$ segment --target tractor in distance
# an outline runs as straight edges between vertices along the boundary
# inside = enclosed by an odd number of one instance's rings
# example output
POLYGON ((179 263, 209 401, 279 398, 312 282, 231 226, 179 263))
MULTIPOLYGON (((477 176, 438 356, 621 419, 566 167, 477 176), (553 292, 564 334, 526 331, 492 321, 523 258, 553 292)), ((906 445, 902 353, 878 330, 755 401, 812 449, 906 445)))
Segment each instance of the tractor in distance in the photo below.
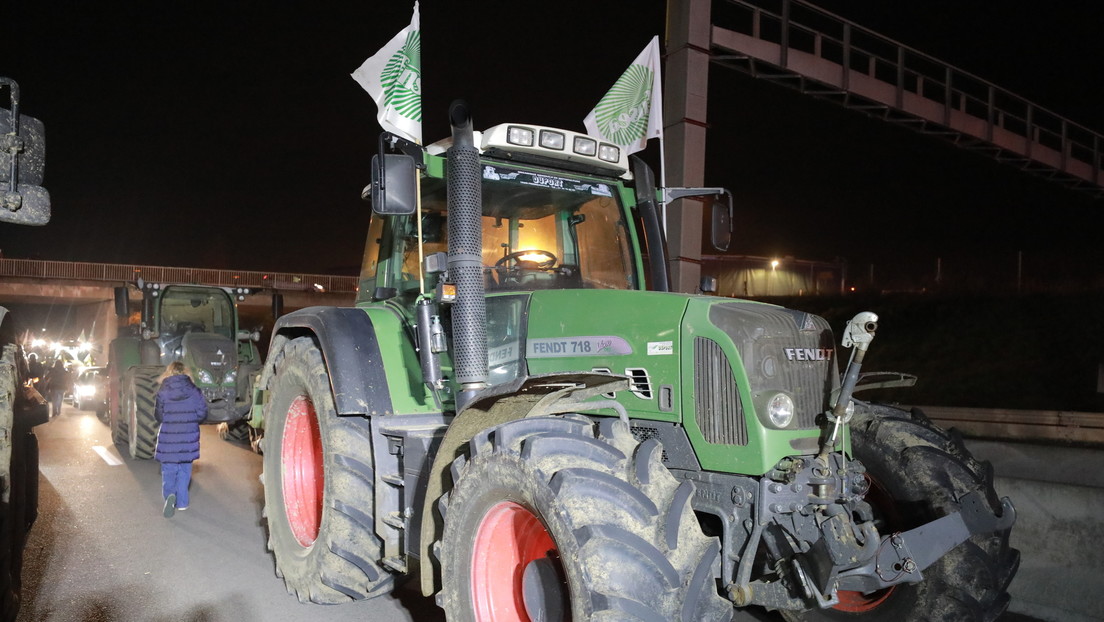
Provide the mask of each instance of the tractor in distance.
MULTIPOLYGON (((49 420, 49 407, 33 386, 27 361, 18 337, 17 320, 6 308, 0 306, 0 620, 15 620, 20 609, 22 560, 27 535, 37 517, 39 478, 38 443, 32 428, 49 420)), ((48 224, 51 216, 50 196, 43 184, 45 156, 44 126, 41 120, 20 113, 20 91, 18 83, 10 78, 0 76, 0 89, 7 88, 9 108, 0 108, 0 222, 36 226, 48 224)))
POLYGON ((128 319, 128 325, 110 344, 108 366, 108 418, 114 443, 136 460, 153 457, 158 427, 154 411, 159 378, 169 363, 181 360, 208 403, 207 423, 237 423, 249 414, 253 385, 263 362, 256 344, 260 337, 259 332, 240 329, 236 303, 252 292, 248 289, 194 285, 153 283, 138 279, 135 285, 141 294, 140 309, 132 319, 128 285, 115 288, 115 309, 117 316, 128 319))
MULTIPOLYGON (((738 606, 778 610, 787 620, 876 619, 994 620, 1005 608, 1019 553, 1007 545, 1015 510, 994 492, 991 469, 922 415, 854 399, 861 364, 878 324, 874 313, 862 313, 845 327, 842 346, 854 349, 841 377, 832 329, 816 315, 757 302, 670 292, 658 202, 674 196, 721 195, 718 189, 658 189, 645 162, 585 135, 536 125, 506 124, 475 133, 465 103, 450 108, 452 139, 424 147, 384 132, 372 167, 371 218, 356 306, 303 308, 279 318, 257 388, 251 425, 264 428, 263 482, 269 546, 288 590, 304 602, 339 603, 382 595, 412 575, 452 620, 729 620, 738 606)), ((716 244, 727 247, 732 202, 715 202, 716 244)))

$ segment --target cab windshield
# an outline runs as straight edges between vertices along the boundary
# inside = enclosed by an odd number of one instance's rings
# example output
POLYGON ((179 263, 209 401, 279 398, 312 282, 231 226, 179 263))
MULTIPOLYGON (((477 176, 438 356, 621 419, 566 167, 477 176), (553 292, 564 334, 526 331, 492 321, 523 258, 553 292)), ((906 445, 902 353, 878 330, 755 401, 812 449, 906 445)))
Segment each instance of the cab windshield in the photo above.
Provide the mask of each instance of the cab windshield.
POLYGON ((232 339, 234 338, 234 315, 233 306, 227 294, 219 289, 184 287, 170 287, 165 289, 160 300, 159 332, 166 336, 175 336, 179 337, 191 332, 214 333, 232 339))
MULTIPOLYGON (((629 234, 615 185, 599 181, 526 171, 495 163, 482 164, 482 255, 486 292, 550 289, 635 289, 638 283, 629 234)), ((384 219, 373 216, 362 274, 362 286, 371 285, 407 290, 411 281, 417 289, 418 259, 418 223, 413 216, 384 219), (392 257, 401 259, 401 273, 377 274, 378 263, 392 257)), ((422 180, 421 230, 424 255, 447 251, 447 222, 446 181, 428 178, 422 180)))

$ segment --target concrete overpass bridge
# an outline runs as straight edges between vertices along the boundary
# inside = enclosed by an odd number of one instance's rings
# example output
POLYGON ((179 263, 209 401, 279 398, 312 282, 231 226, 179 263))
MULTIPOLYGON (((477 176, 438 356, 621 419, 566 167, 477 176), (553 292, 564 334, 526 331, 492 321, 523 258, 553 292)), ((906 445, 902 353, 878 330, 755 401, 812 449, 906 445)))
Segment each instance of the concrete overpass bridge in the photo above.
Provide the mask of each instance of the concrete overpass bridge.
MULTIPOLYGON (((224 287, 247 288, 250 292, 237 303, 244 328, 260 328, 266 335, 273 322, 273 300, 279 294, 284 311, 315 305, 351 305, 355 298, 357 278, 349 276, 226 270, 198 268, 13 259, 0 259, 0 305, 12 311, 17 329, 31 336, 41 335, 52 340, 73 339, 82 334, 91 342, 101 347, 116 336, 119 323, 114 313, 113 289, 122 285, 133 285, 139 277, 148 282, 200 284, 224 287)), ((96 362, 105 363, 101 355, 96 362)))

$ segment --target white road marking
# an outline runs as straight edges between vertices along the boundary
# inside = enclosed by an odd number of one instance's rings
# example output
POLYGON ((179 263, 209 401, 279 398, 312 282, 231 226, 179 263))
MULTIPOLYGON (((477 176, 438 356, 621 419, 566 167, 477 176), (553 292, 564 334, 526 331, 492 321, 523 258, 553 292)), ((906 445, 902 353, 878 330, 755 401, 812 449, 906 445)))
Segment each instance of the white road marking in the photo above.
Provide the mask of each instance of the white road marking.
POLYGON ((102 458, 109 466, 118 466, 123 464, 123 461, 113 452, 103 446, 98 445, 94 445, 93 450, 102 457, 102 458))

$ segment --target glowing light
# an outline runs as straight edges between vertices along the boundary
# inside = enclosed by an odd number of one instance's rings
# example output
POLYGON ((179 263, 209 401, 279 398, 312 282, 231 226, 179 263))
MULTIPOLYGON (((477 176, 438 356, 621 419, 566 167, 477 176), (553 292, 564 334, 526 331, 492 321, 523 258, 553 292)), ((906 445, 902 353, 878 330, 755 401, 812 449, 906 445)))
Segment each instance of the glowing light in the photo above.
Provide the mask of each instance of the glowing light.
POLYGON ((548 261, 549 257, 545 254, 534 252, 529 252, 518 257, 519 260, 523 261, 539 263, 548 261))

